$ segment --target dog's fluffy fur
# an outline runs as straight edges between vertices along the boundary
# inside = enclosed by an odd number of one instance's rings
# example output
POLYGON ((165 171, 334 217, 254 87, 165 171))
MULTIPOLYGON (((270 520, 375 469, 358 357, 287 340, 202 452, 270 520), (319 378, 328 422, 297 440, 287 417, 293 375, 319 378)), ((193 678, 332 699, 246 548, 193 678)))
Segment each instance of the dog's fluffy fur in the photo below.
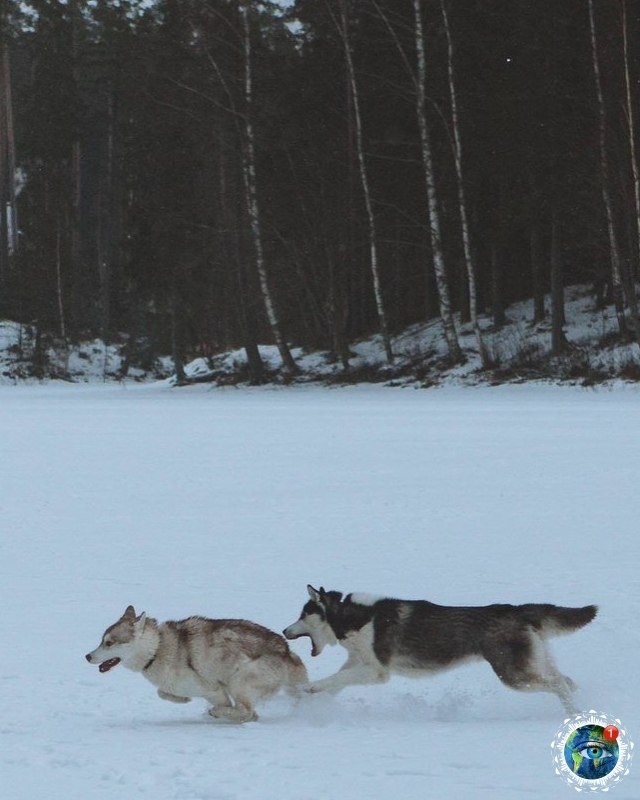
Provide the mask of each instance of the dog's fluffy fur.
POLYGON ((143 613, 138 616, 132 606, 128 606, 121 618, 106 630, 98 647, 86 656, 89 663, 98 664, 101 672, 107 672, 119 663, 133 671, 140 672, 155 686, 160 697, 171 702, 186 703, 193 697, 203 697, 211 703, 211 716, 239 723, 257 719, 254 704, 284 688, 296 691, 308 683, 306 668, 281 636, 253 622, 234 619, 217 620, 194 616, 177 622, 169 621, 161 624, 143 613))
POLYGON ((349 685, 385 682, 394 673, 410 676, 425 675, 446 669, 470 659, 486 659, 503 683, 514 689, 551 692, 557 695, 567 711, 574 711, 570 694, 575 688, 573 681, 558 671, 546 643, 549 637, 573 631, 585 625, 595 617, 598 609, 592 605, 579 608, 569 608, 546 604, 505 605, 500 604, 478 607, 447 607, 424 601, 409 601, 358 594, 343 596, 341 592, 320 590, 308 586, 309 599, 297 621, 283 631, 288 640, 308 635, 312 642, 312 655, 317 657, 326 645, 340 643, 348 650, 348 660, 336 674, 310 684, 309 691, 337 691, 349 685))

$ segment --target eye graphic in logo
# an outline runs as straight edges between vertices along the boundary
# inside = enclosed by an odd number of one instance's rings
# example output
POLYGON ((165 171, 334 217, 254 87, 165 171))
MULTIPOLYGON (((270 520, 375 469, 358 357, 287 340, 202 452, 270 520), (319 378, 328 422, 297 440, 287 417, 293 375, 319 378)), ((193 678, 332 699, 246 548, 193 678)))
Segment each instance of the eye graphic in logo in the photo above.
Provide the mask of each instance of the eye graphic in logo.
POLYGON ((573 731, 568 737, 564 746, 565 761, 574 774, 586 779, 592 780, 602 778, 609 774, 615 767, 618 761, 619 749, 616 739, 619 732, 615 729, 616 738, 605 737, 605 731, 609 731, 616 726, 584 725, 573 731))
POLYGON ((628 774, 634 745, 620 720, 599 714, 593 710, 585 714, 580 714, 565 720, 551 745, 556 773, 577 790, 605 791, 628 774))

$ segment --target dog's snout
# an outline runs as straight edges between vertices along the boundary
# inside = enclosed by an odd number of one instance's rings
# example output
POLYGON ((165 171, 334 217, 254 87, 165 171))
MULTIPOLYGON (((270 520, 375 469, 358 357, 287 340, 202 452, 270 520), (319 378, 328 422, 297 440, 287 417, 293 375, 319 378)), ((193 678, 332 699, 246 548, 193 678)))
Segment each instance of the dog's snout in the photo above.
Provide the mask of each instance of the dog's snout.
POLYGON ((92 657, 91 653, 87 654, 86 654, 85 658, 90 664, 92 661, 92 657))

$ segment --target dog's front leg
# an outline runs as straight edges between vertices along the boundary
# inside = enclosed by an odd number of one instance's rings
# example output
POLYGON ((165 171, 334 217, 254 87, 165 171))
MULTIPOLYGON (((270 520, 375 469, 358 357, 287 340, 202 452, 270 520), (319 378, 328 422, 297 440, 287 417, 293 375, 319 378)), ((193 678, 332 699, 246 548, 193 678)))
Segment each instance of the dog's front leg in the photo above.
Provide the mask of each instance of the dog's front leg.
POLYGON ((307 691, 314 693, 325 691, 332 692, 337 692, 350 685, 363 685, 383 683, 389 680, 389 671, 380 665, 361 663, 355 663, 348 661, 341 669, 333 675, 310 684, 307 691))
POLYGON ((174 695, 164 691, 158 688, 157 692, 158 696, 162 699, 170 702, 182 704, 190 702, 192 698, 174 695))

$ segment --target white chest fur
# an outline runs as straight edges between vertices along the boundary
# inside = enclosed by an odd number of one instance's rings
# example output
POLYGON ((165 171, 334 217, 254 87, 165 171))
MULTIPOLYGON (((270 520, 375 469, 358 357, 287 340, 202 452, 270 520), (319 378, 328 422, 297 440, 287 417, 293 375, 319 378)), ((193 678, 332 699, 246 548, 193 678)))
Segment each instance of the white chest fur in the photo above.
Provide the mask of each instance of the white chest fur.
POLYGON ((360 629, 356 631, 349 632, 340 642, 348 652, 350 657, 364 663, 372 663, 377 661, 373 648, 374 634, 373 623, 369 622, 360 629))

